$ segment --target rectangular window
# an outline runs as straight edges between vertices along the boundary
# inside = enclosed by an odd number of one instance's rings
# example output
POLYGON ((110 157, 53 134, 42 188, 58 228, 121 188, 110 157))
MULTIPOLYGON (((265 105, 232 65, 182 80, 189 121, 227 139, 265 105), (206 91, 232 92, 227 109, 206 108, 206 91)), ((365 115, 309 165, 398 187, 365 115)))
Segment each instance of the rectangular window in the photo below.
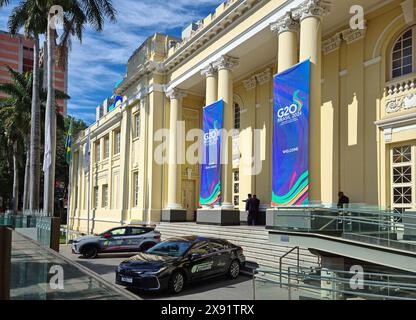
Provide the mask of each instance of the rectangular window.
POLYGON ((120 153, 121 139, 121 134, 120 130, 116 130, 114 134, 114 154, 117 155, 120 153))
POLYGON ((100 141, 97 141, 95 144, 95 156, 96 162, 99 162, 101 158, 101 150, 100 141))
POLYGON ((108 206, 108 185, 103 185, 102 188, 102 206, 103 208, 107 208, 108 206))
POLYGON ((104 138, 104 159, 108 159, 109 157, 109 152, 110 154, 109 147, 109 138, 108 136, 104 138))
POLYGON ((238 208, 240 204, 240 194, 239 185, 240 187, 239 180, 239 170, 235 170, 237 171, 233 171, 233 202, 234 206, 238 208))
POLYGON ((133 175, 133 205, 134 207, 138 207, 139 203, 139 176, 138 172, 134 172, 133 175))
POLYGON ((141 124, 140 112, 137 112, 134 117, 134 136, 135 138, 139 138, 140 136, 140 122, 141 124))
POLYGON ((94 188, 94 199, 93 208, 96 209, 98 208, 99 200, 99 187, 97 186, 95 187, 94 188))
POLYGON ((401 214, 407 210, 414 210, 414 199, 416 196, 416 183, 415 174, 416 166, 415 168, 414 158, 416 158, 416 145, 406 145, 402 146, 393 147, 391 151, 391 206, 394 211, 401 214))
POLYGON ((240 129, 241 123, 241 110, 239 105, 237 104, 235 104, 234 109, 234 129, 240 129))

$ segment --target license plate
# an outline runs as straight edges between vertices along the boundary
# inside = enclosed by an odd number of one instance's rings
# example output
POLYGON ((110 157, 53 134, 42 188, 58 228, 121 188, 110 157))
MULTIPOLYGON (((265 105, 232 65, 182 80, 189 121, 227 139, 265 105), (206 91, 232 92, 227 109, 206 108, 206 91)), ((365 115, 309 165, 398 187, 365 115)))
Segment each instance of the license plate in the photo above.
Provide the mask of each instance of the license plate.
POLYGON ((129 283, 133 283, 133 279, 128 277, 121 277, 121 281, 124 282, 129 283))

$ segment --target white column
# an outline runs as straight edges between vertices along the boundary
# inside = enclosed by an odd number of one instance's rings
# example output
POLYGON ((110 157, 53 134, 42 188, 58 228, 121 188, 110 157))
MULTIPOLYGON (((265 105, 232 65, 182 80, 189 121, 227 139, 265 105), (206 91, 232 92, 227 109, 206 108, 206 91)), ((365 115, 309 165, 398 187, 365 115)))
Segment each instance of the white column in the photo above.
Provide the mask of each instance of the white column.
POLYGON ((311 62, 311 76, 310 99, 309 161, 310 200, 321 200, 321 125, 321 87, 322 69, 321 65, 322 45, 322 16, 329 12, 329 7, 328 2, 321 0, 309 0, 292 12, 294 18, 300 20, 300 62, 310 58, 311 62))
POLYGON ((168 151, 169 155, 168 174, 168 205, 167 209, 176 210, 182 209, 180 197, 180 189, 181 165, 177 162, 178 142, 178 123, 182 118, 182 101, 186 94, 185 92, 177 89, 173 89, 167 93, 167 97, 170 98, 170 118, 169 141, 169 146, 168 151))
POLYGON ((212 104, 217 101, 218 95, 218 86, 217 71, 215 67, 211 64, 209 64, 209 66, 202 70, 201 74, 206 77, 206 104, 207 106, 212 104))
POLYGON ((298 45, 299 23, 293 19, 291 13, 287 13, 284 17, 277 22, 271 25, 271 30, 278 34, 278 73, 282 72, 288 69, 294 65, 298 62, 298 45))
MULTIPOLYGON (((232 69, 238 65, 239 59, 227 56, 223 56, 213 64, 218 68, 218 100, 222 99, 224 102, 223 127, 229 133, 233 128, 233 82, 232 69)), ((221 158, 226 161, 221 167, 221 186, 222 208, 226 210, 230 210, 234 209, 232 198, 232 187, 233 183, 232 176, 232 147, 231 134, 230 138, 223 142, 222 154, 226 156, 221 158)))

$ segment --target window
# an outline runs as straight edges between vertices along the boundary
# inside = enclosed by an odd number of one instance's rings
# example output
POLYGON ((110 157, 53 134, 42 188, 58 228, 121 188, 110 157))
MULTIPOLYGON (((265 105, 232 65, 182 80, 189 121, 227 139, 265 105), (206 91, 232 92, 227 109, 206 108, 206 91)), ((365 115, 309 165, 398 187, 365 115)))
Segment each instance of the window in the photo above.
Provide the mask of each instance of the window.
POLYGON ((195 254, 200 254, 201 256, 206 255, 212 252, 212 249, 209 243, 205 241, 201 241, 201 242, 196 243, 191 249, 189 253, 190 255, 195 254))
POLYGON ((107 232, 105 233, 109 233, 114 236, 122 236, 126 234, 126 228, 116 228, 118 229, 114 229, 107 232))
POLYGON ((99 187, 97 186, 98 187, 94 187, 94 199, 93 208, 97 209, 98 208, 99 200, 99 187))
POLYGON ((109 138, 107 135, 104 139, 104 159, 108 159, 109 157, 109 152, 110 154, 109 147, 109 138))
POLYGON ((134 172, 133 175, 133 205, 134 207, 138 207, 139 203, 139 176, 138 172, 134 172))
POLYGON ((103 185, 102 188, 102 207, 104 208, 108 207, 108 185, 103 185))
POLYGON ((235 104, 234 109, 234 129, 240 129, 240 128, 241 120, 240 122, 241 116, 241 110, 239 105, 237 104, 235 104))
POLYGON ((95 144, 95 156, 96 162, 99 162, 100 160, 101 154, 100 141, 97 141, 95 144))
POLYGON ((415 33, 415 27, 413 27, 405 31, 399 38, 393 46, 391 62, 392 74, 392 78, 396 78, 413 72, 415 63, 414 60, 415 56, 414 51, 415 33))
POLYGON ((141 125, 140 111, 136 113, 134 117, 134 136, 135 138, 139 138, 140 136, 140 123, 141 125))
POLYGON ((416 145, 404 145, 402 146, 397 146, 392 148, 391 155, 391 161, 392 165, 391 172, 391 187, 392 209, 398 213, 402 213, 409 209, 414 210, 414 200, 416 196, 416 185, 415 172, 416 168, 413 160, 416 158, 416 145))
POLYGON ((114 136, 115 139, 114 144, 114 154, 116 155, 120 153, 120 146, 121 140, 120 142, 121 137, 121 133, 120 130, 116 130, 118 131, 115 131, 114 136))
POLYGON ((240 187, 239 180, 239 170, 235 170, 237 171, 233 171, 233 202, 235 207, 239 207, 240 203, 240 194, 239 185, 240 187))
POLYGON ((140 235, 144 234, 148 232, 148 229, 142 228, 130 228, 130 233, 128 234, 133 236, 136 235, 140 235))

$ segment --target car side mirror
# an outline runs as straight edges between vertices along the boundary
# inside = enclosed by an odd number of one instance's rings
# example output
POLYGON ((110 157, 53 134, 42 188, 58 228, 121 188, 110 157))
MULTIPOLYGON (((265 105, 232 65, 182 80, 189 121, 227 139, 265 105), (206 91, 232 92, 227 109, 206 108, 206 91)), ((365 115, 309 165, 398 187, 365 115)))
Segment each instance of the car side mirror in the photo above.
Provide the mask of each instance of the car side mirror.
POLYGON ((102 236, 106 239, 108 239, 112 238, 112 235, 110 233, 106 233, 102 236))
POLYGON ((200 258, 201 258, 201 254, 197 253, 195 253, 191 255, 191 260, 196 260, 200 258))

